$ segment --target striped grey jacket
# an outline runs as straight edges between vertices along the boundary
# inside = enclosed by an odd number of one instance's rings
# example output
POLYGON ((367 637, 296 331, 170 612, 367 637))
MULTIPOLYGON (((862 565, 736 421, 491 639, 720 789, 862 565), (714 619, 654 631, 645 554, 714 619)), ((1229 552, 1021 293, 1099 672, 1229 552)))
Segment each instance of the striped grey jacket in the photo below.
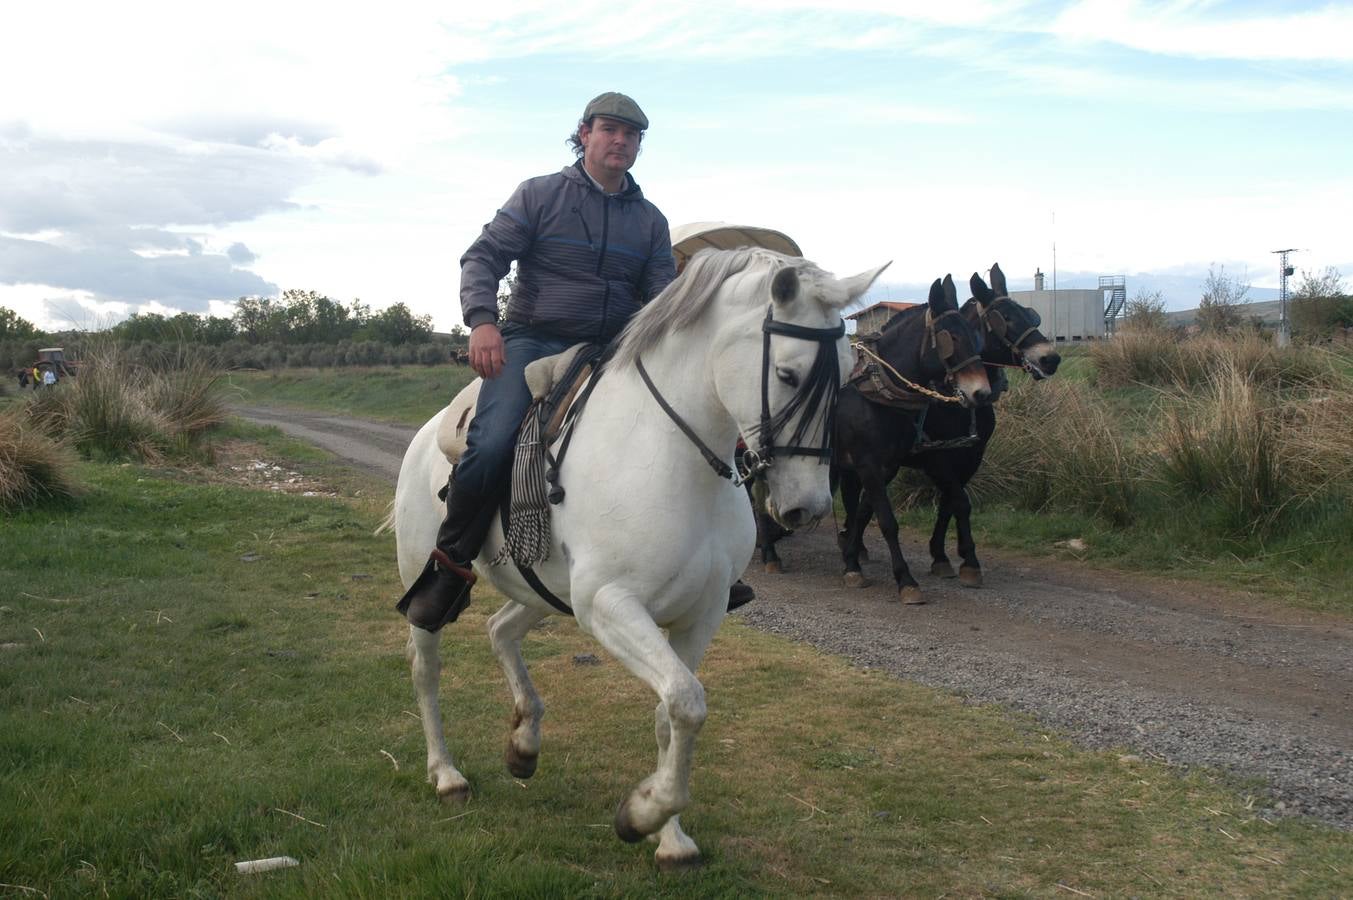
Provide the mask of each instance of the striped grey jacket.
POLYGON ((461 258, 461 301, 464 320, 468 327, 497 320, 496 292, 500 279, 506 275, 514 258, 518 263, 517 281, 505 315, 507 320, 540 328, 561 337, 604 342, 614 337, 640 307, 657 294, 675 277, 668 222, 627 174, 627 189, 615 197, 604 194, 581 169, 581 161, 556 173, 529 179, 521 184, 461 258))

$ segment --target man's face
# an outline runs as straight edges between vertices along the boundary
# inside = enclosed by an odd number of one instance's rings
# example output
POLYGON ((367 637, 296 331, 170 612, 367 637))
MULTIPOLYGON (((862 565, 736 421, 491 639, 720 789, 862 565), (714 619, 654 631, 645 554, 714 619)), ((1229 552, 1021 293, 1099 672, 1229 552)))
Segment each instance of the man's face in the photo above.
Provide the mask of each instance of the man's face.
POLYGON ((589 126, 583 126, 578 134, 584 148, 584 163, 590 170, 614 174, 623 174, 631 168, 636 160, 640 142, 640 132, 635 126, 619 120, 597 115, 589 126))

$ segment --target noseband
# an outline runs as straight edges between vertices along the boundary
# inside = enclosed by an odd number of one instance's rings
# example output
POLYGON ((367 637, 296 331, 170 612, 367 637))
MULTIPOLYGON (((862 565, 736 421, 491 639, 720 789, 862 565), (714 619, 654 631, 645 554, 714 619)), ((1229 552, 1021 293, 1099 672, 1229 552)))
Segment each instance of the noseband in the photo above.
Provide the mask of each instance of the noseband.
POLYGON ((761 381, 761 419, 755 431, 758 442, 757 449, 748 448, 740 459, 736 472, 702 441, 665 399, 654 384, 639 359, 634 360, 641 378, 662 409, 695 446, 717 475, 739 486, 770 468, 774 457, 797 455, 818 457, 822 463, 830 460, 836 394, 840 385, 839 364, 832 345, 845 334, 844 321, 831 328, 813 328, 775 321, 771 303, 762 326, 763 350, 761 381), (796 393, 780 411, 772 415, 769 401, 770 359, 770 339, 773 334, 818 342, 819 350, 812 368, 796 393), (812 447, 801 445, 810 423, 825 399, 827 403, 820 446, 812 447), (780 429, 801 409, 802 416, 789 444, 776 446, 775 441, 780 429))

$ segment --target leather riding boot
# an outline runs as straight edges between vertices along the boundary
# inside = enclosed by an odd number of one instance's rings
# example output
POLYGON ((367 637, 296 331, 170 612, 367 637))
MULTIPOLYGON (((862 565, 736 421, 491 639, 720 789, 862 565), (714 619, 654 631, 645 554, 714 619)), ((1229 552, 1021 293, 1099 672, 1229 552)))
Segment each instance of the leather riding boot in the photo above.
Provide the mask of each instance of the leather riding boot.
POLYGON ((731 585, 729 590, 727 610, 730 612, 752 601, 756 596, 753 588, 740 579, 731 585))
POLYGON ((448 484, 447 514, 438 532, 436 544, 423 570, 395 607, 415 626, 434 633, 455 620, 470 603, 470 589, 476 579, 472 569, 472 563, 482 545, 496 509, 491 498, 455 487, 454 480, 448 484))

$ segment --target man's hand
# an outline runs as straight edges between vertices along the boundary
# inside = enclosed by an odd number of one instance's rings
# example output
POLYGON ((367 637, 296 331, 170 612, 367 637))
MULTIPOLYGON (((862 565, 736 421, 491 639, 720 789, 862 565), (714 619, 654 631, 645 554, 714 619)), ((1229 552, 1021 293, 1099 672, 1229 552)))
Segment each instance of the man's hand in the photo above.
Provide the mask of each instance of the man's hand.
POLYGON ((486 379, 495 378, 501 373, 505 359, 504 343, 498 327, 490 322, 476 326, 471 332, 468 348, 470 366, 477 374, 486 379))

